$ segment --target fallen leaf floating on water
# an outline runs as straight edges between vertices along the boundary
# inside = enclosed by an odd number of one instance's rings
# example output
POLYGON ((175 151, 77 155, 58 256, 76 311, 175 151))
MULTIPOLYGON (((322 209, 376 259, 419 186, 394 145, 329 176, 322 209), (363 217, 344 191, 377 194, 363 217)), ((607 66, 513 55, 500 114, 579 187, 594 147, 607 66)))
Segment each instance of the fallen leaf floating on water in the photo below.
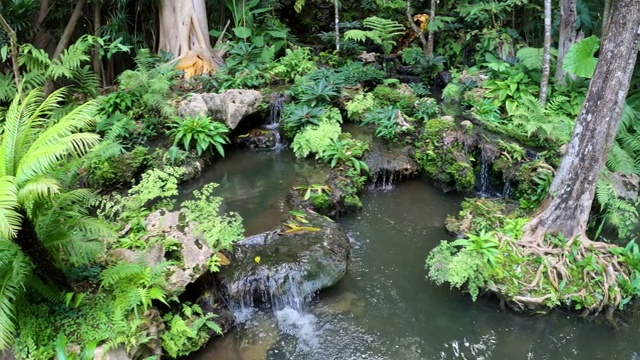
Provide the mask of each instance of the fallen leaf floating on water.
POLYGON ((261 260, 261 257, 260 256, 256 256, 254 259, 255 262, 259 264, 261 260))

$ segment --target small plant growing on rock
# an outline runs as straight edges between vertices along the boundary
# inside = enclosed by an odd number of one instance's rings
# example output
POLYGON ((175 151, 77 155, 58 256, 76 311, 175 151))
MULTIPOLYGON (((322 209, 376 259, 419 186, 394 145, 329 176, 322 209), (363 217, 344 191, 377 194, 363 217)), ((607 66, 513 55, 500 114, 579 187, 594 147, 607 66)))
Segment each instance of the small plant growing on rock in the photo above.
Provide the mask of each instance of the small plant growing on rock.
POLYGON ((215 148, 220 155, 224 157, 224 149, 222 145, 230 143, 226 135, 229 130, 225 124, 211 120, 211 118, 202 116, 197 116, 190 118, 174 118, 172 123, 168 124, 171 129, 167 132, 173 139, 173 145, 181 144, 185 151, 189 151, 195 145, 196 150, 199 155, 210 149, 215 148))

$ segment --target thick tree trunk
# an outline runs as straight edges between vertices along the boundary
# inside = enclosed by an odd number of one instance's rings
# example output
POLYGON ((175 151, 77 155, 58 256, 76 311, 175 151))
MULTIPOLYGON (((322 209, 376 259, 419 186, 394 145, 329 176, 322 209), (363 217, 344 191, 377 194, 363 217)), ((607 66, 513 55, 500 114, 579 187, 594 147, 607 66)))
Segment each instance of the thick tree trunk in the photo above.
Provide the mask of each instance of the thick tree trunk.
POLYGON ((193 75, 188 68, 194 64, 198 67, 192 73, 199 73, 212 71, 223 62, 216 54, 211 47, 205 0, 161 0, 159 8, 160 17, 159 51, 170 53, 181 62, 184 58, 186 62, 184 70, 189 74, 193 75))
MULTIPOLYGON (((426 55, 433 55, 434 49, 434 41, 435 31, 431 29, 428 32, 428 40, 427 44, 426 55)), ((431 0, 430 5, 430 17, 429 21, 431 22, 435 21, 436 13, 436 8, 438 0, 431 0)))
POLYGON ((72 289, 64 272, 56 266, 55 262, 52 256, 39 240, 34 224, 28 217, 25 211, 20 211, 22 218, 22 228, 17 232, 16 242, 26 256, 30 259, 34 266, 34 271, 40 280, 47 284, 53 285, 62 291, 69 291, 72 289))
POLYGON ((527 233, 535 239, 541 239, 545 233, 560 233, 571 239, 577 236, 584 240, 589 215, 595 192, 599 172, 606 158, 616 134, 637 57, 638 33, 640 26, 640 2, 636 0, 619 0, 613 4, 608 33, 603 42, 597 67, 575 127, 567 152, 563 158, 550 189, 549 194, 540 211, 527 226, 527 233))
POLYGON ((542 106, 546 106, 548 94, 548 88, 550 73, 550 55, 552 38, 551 35, 551 26, 552 0, 544 0, 544 41, 543 60, 543 64, 540 88, 539 100, 542 106))
POLYGON ((411 6, 411 0, 406 0, 406 13, 407 19, 411 27, 416 34, 419 38, 422 45, 424 54, 429 56, 434 51, 429 52, 429 46, 426 38, 423 32, 413 19, 412 11, 411 6))
POLYGON ((560 83, 564 83, 565 72, 562 68, 564 59, 568 51, 572 45, 581 40, 584 36, 583 32, 577 33, 576 26, 578 18, 577 15, 576 0, 561 0, 560 9, 561 7, 561 20, 559 34, 557 65, 555 75, 555 79, 560 83))

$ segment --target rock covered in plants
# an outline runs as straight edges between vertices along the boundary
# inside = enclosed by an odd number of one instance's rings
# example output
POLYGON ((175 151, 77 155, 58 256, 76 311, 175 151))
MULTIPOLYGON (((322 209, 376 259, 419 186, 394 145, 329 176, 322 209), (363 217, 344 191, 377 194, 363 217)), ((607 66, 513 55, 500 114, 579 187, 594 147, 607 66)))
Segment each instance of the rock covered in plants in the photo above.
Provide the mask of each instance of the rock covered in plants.
POLYGON ((165 330, 162 318, 159 311, 155 308, 151 308, 143 314, 145 321, 144 332, 137 335, 144 337, 148 337, 148 341, 129 349, 124 345, 120 345, 112 349, 108 349, 106 345, 99 345, 94 351, 94 360, 129 360, 154 357, 158 357, 162 355, 162 346, 160 338, 161 333, 165 330))
POLYGON ((258 110, 262 102, 262 97, 261 93, 255 90, 238 90, 232 89, 220 94, 211 93, 197 94, 182 102, 178 111, 179 115, 183 117, 209 116, 214 119, 223 121, 231 130, 235 129, 242 120, 248 116, 255 114, 258 110))
POLYGON ((299 298, 311 296, 320 290, 334 285, 346 274, 347 264, 351 246, 348 238, 339 228, 337 224, 318 214, 311 212, 296 212, 283 229, 256 235, 234 244, 233 253, 230 266, 222 268, 217 275, 221 284, 222 292, 226 294, 228 300, 237 304, 251 305, 254 299, 267 299, 271 296, 283 296, 293 288, 299 298))
POLYGON ((437 184, 444 188, 453 186, 460 191, 472 190, 476 181, 469 150, 477 145, 476 137, 459 128, 452 119, 441 118, 427 121, 422 134, 415 145, 414 158, 421 168, 427 175, 435 180, 437 184))
POLYGON ((167 280, 167 292, 174 294, 179 294, 183 292, 186 286, 204 274, 209 269, 207 265, 214 253, 202 236, 191 223, 185 226, 181 221, 182 215, 180 211, 169 211, 161 209, 148 215, 145 220, 148 233, 148 238, 161 237, 164 241, 153 246, 147 251, 147 260, 151 265, 166 260, 174 260, 175 264, 169 266, 168 272, 172 274, 167 280))
POLYGON ((410 157, 410 148, 397 146, 387 143, 383 144, 375 141, 374 144, 369 152, 365 156, 363 161, 368 165, 373 183, 382 183, 382 185, 399 180, 409 178, 413 176, 418 172, 419 168, 415 161, 410 157))
POLYGON ((245 147, 253 149, 272 149, 276 147, 278 140, 276 132, 271 130, 261 129, 253 129, 245 134, 240 135, 236 137, 236 143, 245 147))

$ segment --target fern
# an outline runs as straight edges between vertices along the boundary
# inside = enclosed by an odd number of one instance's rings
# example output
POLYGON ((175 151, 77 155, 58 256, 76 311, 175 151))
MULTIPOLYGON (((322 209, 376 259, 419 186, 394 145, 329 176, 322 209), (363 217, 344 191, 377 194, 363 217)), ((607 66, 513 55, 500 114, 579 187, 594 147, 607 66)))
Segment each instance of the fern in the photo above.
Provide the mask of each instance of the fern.
POLYGON ((555 108, 557 103, 563 99, 557 98, 551 100, 549 107, 542 107, 539 100, 529 95, 524 95, 517 105, 508 107, 509 114, 511 118, 510 128, 529 137, 535 134, 541 139, 540 142, 549 141, 556 143, 566 143, 569 141, 574 124, 573 120, 552 110, 555 108))
POLYGON ((176 358, 187 355, 192 352, 200 348, 208 341, 209 337, 207 330, 212 330, 219 334, 223 333, 221 327, 211 320, 215 315, 210 313, 204 314, 201 308, 197 305, 183 304, 181 314, 174 314, 172 313, 165 315, 166 330, 162 333, 162 345, 164 350, 168 353, 171 358, 176 358))
POLYGON ((117 322, 123 322, 131 312, 136 318, 151 306, 151 302, 155 300, 167 304, 165 285, 166 287, 165 272, 168 262, 161 262, 151 267, 142 261, 134 263, 119 263, 104 270, 101 275, 102 287, 113 292, 115 297, 113 313, 113 320, 117 322))
MULTIPOLYGON (((516 54, 522 64, 527 68, 531 70, 541 70, 543 66, 543 48, 537 48, 525 47, 518 50, 516 54)), ((551 52, 552 57, 557 55, 557 49, 552 49, 551 52)))
POLYGON ((355 29, 346 31, 344 35, 346 40, 353 40, 363 42, 368 39, 382 47, 384 52, 387 54, 391 53, 392 48, 396 43, 393 38, 404 33, 405 29, 401 24, 395 21, 374 16, 364 19, 363 26, 371 30, 361 30, 355 29))
POLYGON ((627 237, 636 226, 639 219, 639 215, 637 209, 637 203, 633 203, 626 199, 619 198, 614 186, 608 178, 610 173, 606 170, 601 173, 597 183, 595 198, 600 207, 600 215, 602 221, 616 229, 619 237, 623 238, 627 237))

